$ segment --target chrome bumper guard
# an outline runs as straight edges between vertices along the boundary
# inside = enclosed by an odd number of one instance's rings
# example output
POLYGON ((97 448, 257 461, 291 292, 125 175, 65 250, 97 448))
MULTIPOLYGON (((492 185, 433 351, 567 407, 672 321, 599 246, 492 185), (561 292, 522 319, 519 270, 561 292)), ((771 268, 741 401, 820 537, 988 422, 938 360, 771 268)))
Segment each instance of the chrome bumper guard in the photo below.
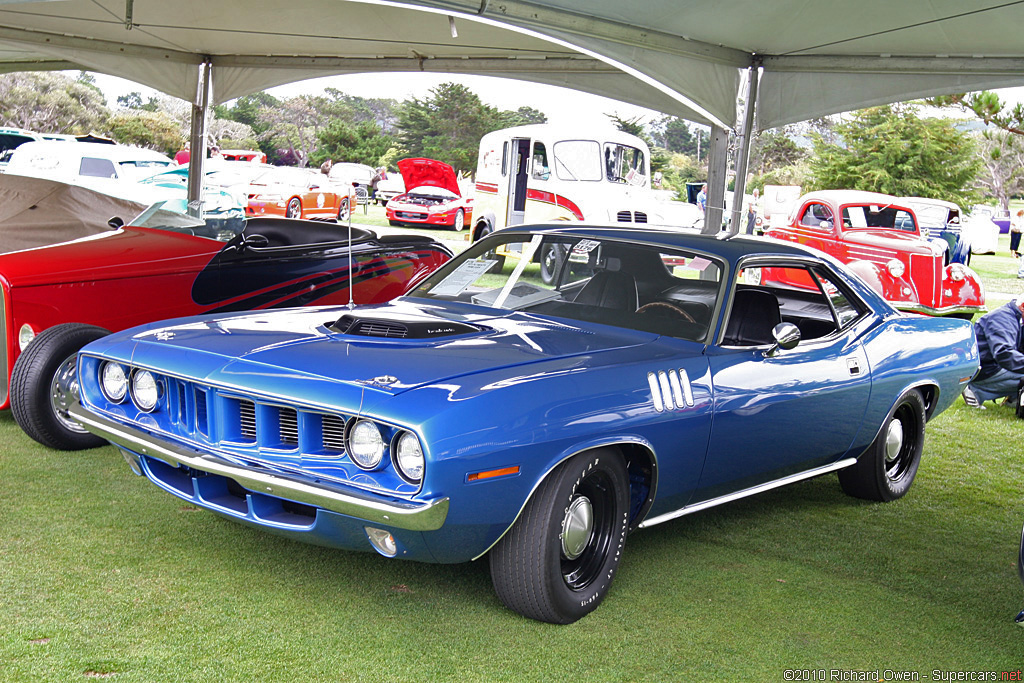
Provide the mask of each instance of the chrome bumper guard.
POLYGON ((440 529, 446 520, 449 504, 448 497, 426 503, 409 503, 387 502, 338 491, 334 489, 235 464, 174 443, 158 440, 142 431, 89 412, 76 402, 69 410, 70 415, 87 430, 121 448, 163 461, 173 466, 184 466, 199 471, 230 478, 251 491, 305 504, 364 520, 371 523, 414 531, 430 531, 440 529))

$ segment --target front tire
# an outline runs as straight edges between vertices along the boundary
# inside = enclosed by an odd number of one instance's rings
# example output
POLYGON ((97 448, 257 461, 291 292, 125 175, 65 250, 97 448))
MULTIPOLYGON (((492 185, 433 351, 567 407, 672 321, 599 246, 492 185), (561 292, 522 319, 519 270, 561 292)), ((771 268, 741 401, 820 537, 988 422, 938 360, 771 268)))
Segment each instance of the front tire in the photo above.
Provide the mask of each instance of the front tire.
POLYGON ((337 219, 339 222, 343 222, 347 221, 350 215, 350 203, 348 197, 342 199, 339 208, 337 219))
POLYGON ((626 467, 620 454, 612 449, 604 448, 577 455, 557 468, 548 476, 525 506, 515 524, 489 553, 492 581, 499 598, 509 608, 527 617, 550 623, 570 624, 594 610, 606 597, 622 556, 629 522, 629 488, 626 467))
POLYGON ((919 467, 923 447, 926 416, 924 399, 916 389, 902 395, 887 417, 876 439, 854 465, 838 472, 838 476, 844 492, 851 496, 874 501, 887 502, 898 499, 907 493, 919 467))
POLYGON ((463 209, 458 209, 453 221, 452 228, 455 232, 460 233, 465 229, 465 218, 463 209))
POLYGON ((16 422, 30 437, 47 447, 59 450, 80 450, 104 445, 104 440, 88 432, 68 415, 68 409, 72 403, 78 400, 77 353, 87 343, 106 336, 109 332, 99 327, 75 323, 66 323, 49 328, 38 335, 16 361, 11 376, 11 409, 16 422))

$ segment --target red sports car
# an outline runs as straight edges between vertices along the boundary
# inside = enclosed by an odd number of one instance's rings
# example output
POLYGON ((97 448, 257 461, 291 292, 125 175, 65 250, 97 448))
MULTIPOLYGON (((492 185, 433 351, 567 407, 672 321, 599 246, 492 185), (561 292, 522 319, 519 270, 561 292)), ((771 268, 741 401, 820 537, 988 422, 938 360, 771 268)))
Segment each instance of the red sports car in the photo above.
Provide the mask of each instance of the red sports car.
POLYGON ((245 211, 247 216, 280 216, 289 218, 346 220, 355 199, 355 188, 334 183, 326 176, 318 171, 289 167, 268 167, 265 172, 253 178, 248 191, 248 203, 245 211))
POLYGON ((0 255, 0 408, 10 406, 17 422, 32 438, 52 448, 77 449, 100 443, 66 415, 68 406, 77 399, 75 356, 81 346, 110 332, 157 320, 207 313, 317 304, 380 303, 402 294, 451 257, 450 250, 425 236, 377 236, 371 231, 320 222, 274 218, 234 219, 204 222, 166 210, 152 207, 126 226, 114 218, 106 231, 59 243, 0 255))
POLYGON ((397 164, 407 191, 390 200, 386 206, 387 218, 392 226, 436 226, 449 227, 458 232, 463 230, 472 218, 472 198, 462 196, 454 169, 450 165, 431 159, 414 158, 400 160, 397 164))
POLYGON ((935 315, 953 315, 970 319, 977 312, 986 310, 984 286, 976 273, 963 263, 951 263, 948 244, 941 239, 929 240, 921 231, 914 211, 900 198, 882 194, 847 190, 831 190, 810 193, 799 199, 787 226, 773 227, 766 232, 767 236, 795 242, 821 250, 847 264, 897 309, 935 315))

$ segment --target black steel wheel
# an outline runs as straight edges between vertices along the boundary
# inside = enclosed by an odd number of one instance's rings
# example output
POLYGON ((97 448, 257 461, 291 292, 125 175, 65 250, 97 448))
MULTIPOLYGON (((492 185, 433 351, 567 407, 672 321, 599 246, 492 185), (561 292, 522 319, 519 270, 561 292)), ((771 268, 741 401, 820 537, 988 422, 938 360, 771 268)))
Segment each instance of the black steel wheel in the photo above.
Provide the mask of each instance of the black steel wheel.
POLYGON ((843 489, 848 495, 865 499, 886 502, 898 499, 907 493, 913 481, 919 466, 923 448, 926 413, 924 399, 918 390, 910 390, 899 399, 887 417, 875 440, 854 466, 839 471, 838 476, 843 489))
POLYGON ((12 372, 10 397, 12 413, 17 423, 31 438, 48 447, 59 450, 79 450, 104 445, 104 440, 88 432, 68 415, 68 408, 78 400, 77 352, 88 343, 107 335, 107 331, 98 327, 75 323, 67 323, 52 327, 40 333, 17 359, 12 372))
POLYGON ((302 212, 301 200, 297 197, 290 199, 286 209, 286 218, 301 218, 302 212))
POLYGON ((628 528, 629 506, 629 486, 625 463, 616 449, 604 448, 577 455, 551 472, 528 502, 514 525, 491 551, 489 557, 492 582, 501 601, 509 608, 527 617, 551 623, 571 624, 595 609, 607 595, 621 559, 628 528))

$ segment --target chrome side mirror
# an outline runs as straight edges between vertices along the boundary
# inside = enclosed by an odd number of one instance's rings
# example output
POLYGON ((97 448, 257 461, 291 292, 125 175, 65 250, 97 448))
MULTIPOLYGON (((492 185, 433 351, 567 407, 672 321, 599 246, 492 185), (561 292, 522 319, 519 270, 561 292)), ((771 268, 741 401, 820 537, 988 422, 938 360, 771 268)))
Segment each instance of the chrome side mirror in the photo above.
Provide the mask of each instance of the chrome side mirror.
POLYGON ((779 349, 787 351, 796 347, 801 340, 801 333, 799 329, 795 324, 787 322, 783 322, 773 327, 772 334, 775 344, 763 353, 765 357, 773 357, 779 349))

